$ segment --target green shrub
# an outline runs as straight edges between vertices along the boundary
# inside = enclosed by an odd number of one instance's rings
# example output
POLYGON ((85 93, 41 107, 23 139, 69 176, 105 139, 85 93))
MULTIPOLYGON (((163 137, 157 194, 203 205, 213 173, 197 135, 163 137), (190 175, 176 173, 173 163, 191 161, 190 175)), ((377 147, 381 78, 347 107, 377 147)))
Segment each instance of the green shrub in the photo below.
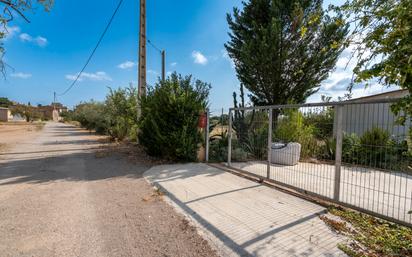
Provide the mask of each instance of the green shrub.
MULTIPOLYGON (((342 161, 348 163, 357 163, 357 162, 359 158, 358 154, 360 146, 360 141, 359 137, 355 134, 346 134, 346 132, 343 136, 342 147, 342 161)), ((336 139, 332 138, 328 138, 326 139, 325 140, 325 147, 324 156, 323 154, 321 158, 334 160, 335 159, 336 147, 336 139)))
POLYGON ((334 117, 334 109, 329 107, 319 112, 312 112, 305 114, 304 119, 304 125, 313 127, 313 132, 314 136, 318 139, 323 140, 330 138, 333 136, 334 117))
POLYGON ((358 153, 360 150, 360 139, 356 134, 352 133, 353 134, 344 134, 342 146, 342 159, 344 162, 357 163, 359 158, 359 154, 358 153))
MULTIPOLYGON (((209 160, 213 162, 220 162, 227 161, 228 145, 228 135, 227 131, 221 131, 221 133, 213 136, 210 138, 209 151, 209 160)), ((233 143, 233 138, 232 141, 233 143)))
POLYGON ((375 127, 368 131, 364 132, 364 133, 360 139, 360 143, 365 146, 385 146, 388 144, 390 137, 389 133, 387 131, 377 127, 375 127))
POLYGON ((122 140, 127 137, 131 140, 136 140, 137 122, 137 90, 131 86, 125 89, 121 89, 114 90, 110 89, 110 91, 106 98, 105 105, 105 115, 107 118, 107 132, 112 138, 116 138, 122 140))
MULTIPOLYGON (((374 128, 368 131, 367 131, 360 137, 355 134, 344 134, 343 138, 342 153, 342 161, 346 163, 394 171, 402 171, 410 172, 409 164, 411 159, 408 155, 408 148, 407 141, 405 140, 398 141, 391 138, 388 132, 379 128, 374 128)), ((323 158, 331 159, 335 159, 336 140, 330 138, 325 141, 325 149, 323 158)))
POLYGON ((93 101, 81 103, 75 107, 73 115, 73 119, 81 124, 81 126, 89 130, 93 130, 100 134, 107 134, 108 122, 107 118, 105 114, 105 107, 104 103, 97 102, 93 101))
POLYGON ((292 142, 296 142, 300 143, 302 147, 301 154, 302 159, 314 157, 318 156, 320 148, 316 139, 314 135, 315 131, 312 125, 305 124, 303 114, 296 109, 287 109, 280 118, 274 131, 275 141, 278 141, 287 143, 292 142))
POLYGON ((243 148, 239 147, 236 147, 232 149, 232 161, 247 161, 248 159, 248 154, 243 148))
POLYGON ((396 160, 398 158, 397 153, 397 143, 390 141, 390 136, 388 132, 377 127, 365 132, 360 138, 359 160, 359 164, 373 167, 382 168, 386 169, 392 166, 391 162, 396 160))
POLYGON ((138 135, 139 141, 150 155, 164 158, 176 161, 195 161, 197 158, 197 151, 202 138, 197 127, 198 125, 199 114, 206 109, 210 85, 199 80, 193 82, 191 76, 183 77, 174 73, 164 82, 158 82, 154 88, 149 90, 147 96, 143 97, 141 102, 142 112, 142 117, 139 123, 140 130, 138 135))
POLYGON ((76 106, 74 110, 61 114, 65 121, 75 121, 79 122, 81 126, 87 129, 96 131, 97 133, 110 135, 114 139, 124 140, 126 137, 132 140, 136 140, 137 122, 137 101, 136 97, 137 93, 135 88, 131 87, 125 89, 110 90, 110 91, 106 98, 105 102, 101 102, 91 101, 82 103, 76 106))
POLYGON ((239 139, 240 148, 250 155, 254 158, 260 160, 265 160, 267 155, 268 128, 268 123, 261 125, 260 123, 260 127, 253 128, 249 129, 246 138, 244 138, 242 142, 239 139))

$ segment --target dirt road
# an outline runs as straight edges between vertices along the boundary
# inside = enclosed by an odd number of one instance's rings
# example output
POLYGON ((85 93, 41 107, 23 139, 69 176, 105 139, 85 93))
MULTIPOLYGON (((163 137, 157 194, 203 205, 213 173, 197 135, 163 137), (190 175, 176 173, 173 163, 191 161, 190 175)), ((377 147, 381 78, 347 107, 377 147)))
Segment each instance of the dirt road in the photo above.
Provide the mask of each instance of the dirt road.
POLYGON ((23 142, 31 138, 36 136, 43 127, 45 123, 39 123, 41 122, 36 123, 18 122, 0 122, 0 152, 4 152, 13 145, 17 144, 19 142, 23 142))
POLYGON ((35 256, 43 257, 54 256, 217 256, 204 239, 179 215, 161 199, 161 195, 156 193, 142 177, 142 173, 151 165, 130 162, 124 155, 114 152, 101 152, 102 142, 100 137, 91 135, 86 131, 65 124, 48 123, 41 132, 31 139, 17 144, 0 155, 0 257, 35 256))

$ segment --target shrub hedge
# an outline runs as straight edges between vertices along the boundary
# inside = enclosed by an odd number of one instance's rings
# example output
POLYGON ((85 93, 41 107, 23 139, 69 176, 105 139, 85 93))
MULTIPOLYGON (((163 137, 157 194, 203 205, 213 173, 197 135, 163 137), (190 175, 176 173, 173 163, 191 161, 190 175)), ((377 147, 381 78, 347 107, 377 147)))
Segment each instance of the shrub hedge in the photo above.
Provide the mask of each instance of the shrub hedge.
POLYGON ((158 82, 154 88, 148 90, 147 96, 143 97, 141 102, 142 114, 139 124, 140 129, 138 136, 140 144, 144 147, 149 155, 160 157, 175 161, 193 161, 197 160, 197 151, 203 140, 198 129, 198 121, 200 113, 204 112, 208 104, 207 100, 209 95, 210 85, 199 80, 194 81, 191 76, 183 77, 174 73, 164 82, 158 82))

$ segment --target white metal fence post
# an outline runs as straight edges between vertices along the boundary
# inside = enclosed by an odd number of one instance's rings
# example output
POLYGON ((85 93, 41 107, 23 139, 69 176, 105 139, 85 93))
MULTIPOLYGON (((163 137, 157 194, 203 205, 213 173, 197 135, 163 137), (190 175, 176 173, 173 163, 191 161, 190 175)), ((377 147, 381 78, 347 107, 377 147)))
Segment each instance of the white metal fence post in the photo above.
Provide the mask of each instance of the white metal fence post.
POLYGON ((206 136, 205 159, 206 164, 208 161, 209 163, 209 138, 210 120, 210 113, 209 109, 206 109, 206 120, 207 118, 206 124, 205 138, 206 136))
POLYGON ((228 147, 227 164, 229 166, 231 166, 231 162, 232 148, 232 109, 229 109, 229 115, 228 120, 229 118, 228 124, 229 128, 228 129, 228 147))
POLYGON ((341 171, 342 154, 343 136, 342 124, 343 114, 343 106, 339 105, 335 107, 336 131, 336 140, 335 161, 335 168, 334 189, 334 200, 339 202, 340 194, 341 171))
POLYGON ((271 156, 272 140, 272 135, 273 117, 273 111, 270 107, 269 110, 269 118, 268 129, 268 133, 267 152, 267 179, 270 179, 271 156))

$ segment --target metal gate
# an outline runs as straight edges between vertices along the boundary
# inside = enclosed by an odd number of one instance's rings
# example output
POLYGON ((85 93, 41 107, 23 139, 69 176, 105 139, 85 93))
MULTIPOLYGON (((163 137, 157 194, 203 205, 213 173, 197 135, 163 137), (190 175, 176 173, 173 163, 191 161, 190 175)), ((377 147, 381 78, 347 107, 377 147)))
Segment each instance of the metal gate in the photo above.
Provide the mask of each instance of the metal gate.
POLYGON ((391 111, 392 100, 368 102, 344 102, 240 108, 229 109, 227 140, 227 166, 252 174, 290 188, 350 207, 376 216, 410 226, 412 225, 412 150, 411 141, 412 131, 409 117, 406 124, 398 125, 397 118, 391 111))

